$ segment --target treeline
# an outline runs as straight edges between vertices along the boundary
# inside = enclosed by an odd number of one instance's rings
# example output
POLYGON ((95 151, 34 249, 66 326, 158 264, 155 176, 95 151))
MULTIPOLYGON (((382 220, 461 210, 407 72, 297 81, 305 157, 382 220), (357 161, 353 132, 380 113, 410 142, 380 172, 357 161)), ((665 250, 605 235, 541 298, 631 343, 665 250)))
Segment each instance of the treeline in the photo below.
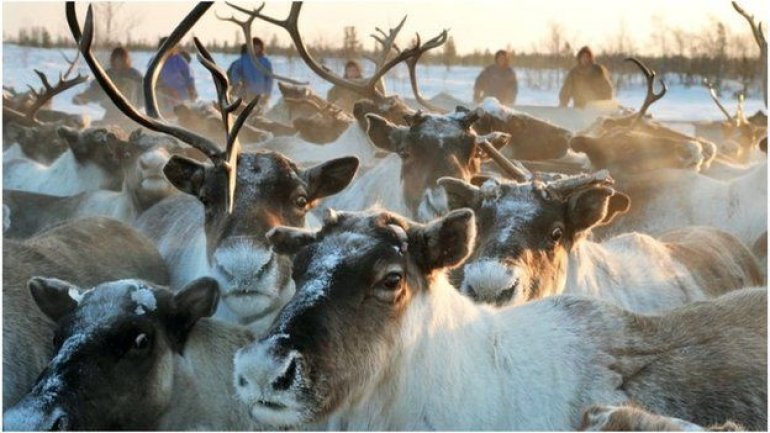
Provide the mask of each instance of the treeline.
MULTIPOLYGON (((713 25, 689 34, 680 29, 658 26, 650 43, 665 55, 639 56, 649 66, 670 79, 674 75, 680 84, 687 86, 700 85, 703 78, 707 78, 720 89, 725 79, 737 82, 741 87, 740 91, 745 92, 758 82, 760 66, 759 51, 748 33, 731 35, 722 23, 714 20, 713 25)), ((560 85, 567 70, 575 64, 574 48, 570 46, 562 26, 553 23, 548 27, 546 36, 538 46, 533 46, 529 51, 517 52, 507 47, 512 54, 514 67, 526 69, 525 82, 530 87, 552 89, 560 85)), ((612 71, 617 88, 622 88, 633 77, 639 77, 637 68, 624 60, 638 51, 621 25, 618 35, 602 47, 593 47, 598 61, 612 71)), ((363 47, 354 26, 346 26, 340 43, 334 45, 328 42, 312 41, 307 44, 311 54, 319 59, 332 58, 348 58, 361 59, 379 54, 363 47)), ((457 65, 470 66, 481 66, 493 63, 495 50, 489 49, 462 55, 458 53, 451 35, 445 45, 422 56, 421 63, 443 65, 449 68, 457 65)), ((24 46, 48 48, 75 48, 73 39, 60 36, 54 38, 45 27, 22 28, 16 36, 4 41, 24 46)), ((133 51, 155 51, 158 41, 128 39, 121 41, 96 41, 97 46, 108 48, 119 44, 133 51)), ((220 53, 238 53, 242 44, 242 35, 235 31, 233 40, 208 41, 207 47, 210 51, 220 53)), ((293 45, 282 45, 273 33, 265 42, 268 54, 296 58, 297 52, 293 45)), ((191 52, 196 51, 189 40, 184 47, 191 52)), ((106 30, 100 34, 116 34, 106 30)))

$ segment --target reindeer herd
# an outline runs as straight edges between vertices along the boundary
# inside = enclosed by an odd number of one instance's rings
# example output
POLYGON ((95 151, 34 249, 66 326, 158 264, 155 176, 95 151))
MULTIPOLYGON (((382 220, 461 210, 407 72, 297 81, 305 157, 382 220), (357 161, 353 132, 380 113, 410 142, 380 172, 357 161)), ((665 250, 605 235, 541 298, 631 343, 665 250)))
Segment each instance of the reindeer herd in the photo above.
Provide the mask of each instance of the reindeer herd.
POLYGON ((416 70, 422 54, 445 43, 447 32, 402 48, 395 41, 404 24, 373 35, 381 47, 371 78, 351 81, 329 71, 310 54, 298 26, 303 3, 293 2, 286 19, 230 4, 244 18, 219 18, 239 25, 248 40, 255 19, 286 29, 301 59, 313 72, 352 95, 350 104, 332 105, 296 80, 276 75, 283 98, 265 114, 253 112, 259 101, 234 98, 226 74, 196 38, 197 59, 210 73, 217 90, 217 101, 177 106, 169 120, 158 109, 154 87, 163 61, 212 5, 200 2, 176 27, 152 59, 144 79, 145 107, 134 107, 111 80, 93 52, 94 14, 90 5, 81 26, 73 1, 66 3, 66 19, 81 56, 106 94, 127 118, 123 125, 105 124, 44 108, 55 95, 87 80, 66 72, 55 86, 40 72, 44 89, 23 94, 7 91, 3 103, 3 427, 7 430, 260 430, 264 429, 403 430, 645 430, 767 430, 767 195, 766 120, 730 114, 712 93, 728 120, 685 134, 651 118, 645 111, 654 103, 665 103, 666 87, 646 65, 631 57, 647 79, 648 92, 641 109, 608 113, 579 128, 506 107, 490 97, 476 107, 442 108, 420 94, 416 70), (409 69, 414 101, 386 94, 378 83, 389 70, 403 62, 409 69))

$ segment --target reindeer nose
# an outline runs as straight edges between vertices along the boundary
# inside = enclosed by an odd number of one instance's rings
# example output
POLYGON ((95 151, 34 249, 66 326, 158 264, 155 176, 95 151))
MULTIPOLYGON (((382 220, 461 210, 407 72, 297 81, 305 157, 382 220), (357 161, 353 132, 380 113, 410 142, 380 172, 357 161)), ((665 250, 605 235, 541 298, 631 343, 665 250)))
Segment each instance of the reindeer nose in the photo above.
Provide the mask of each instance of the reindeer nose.
POLYGON ((139 162, 141 169, 145 170, 156 169, 160 169, 164 165, 168 158, 164 157, 163 153, 156 151, 146 152, 140 157, 139 162))

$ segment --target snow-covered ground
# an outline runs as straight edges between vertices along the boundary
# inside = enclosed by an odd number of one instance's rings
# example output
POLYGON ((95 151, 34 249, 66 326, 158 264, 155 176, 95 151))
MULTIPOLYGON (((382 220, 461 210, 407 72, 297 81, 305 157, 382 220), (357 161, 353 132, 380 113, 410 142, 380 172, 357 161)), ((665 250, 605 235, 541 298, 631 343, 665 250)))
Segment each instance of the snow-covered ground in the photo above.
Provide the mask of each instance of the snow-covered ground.
MULTIPOLYGON (((30 84, 37 88, 40 84, 37 76, 33 73, 33 69, 40 69, 53 80, 66 69, 66 63, 58 49, 26 48, 11 44, 3 44, 3 85, 23 89, 30 84)), ((665 98, 654 105, 650 111, 657 119, 670 121, 721 120, 723 117, 703 87, 695 86, 688 88, 676 84, 676 80, 672 77, 666 79, 669 89, 665 98)), ((419 66, 418 71, 422 93, 429 98, 441 92, 448 93, 461 100, 471 102, 473 83, 482 68, 467 66, 454 66, 449 69, 443 66, 419 66)), ((331 85, 314 74, 297 57, 290 61, 287 57, 271 56, 270 58, 277 73, 308 81, 316 92, 324 96, 331 85)), ((529 71, 517 68, 520 84, 520 89, 517 104, 528 105, 555 106, 558 102, 558 89, 545 90, 526 87, 524 77, 529 71)), ((98 105, 92 104, 84 107, 71 104, 72 96, 84 90, 84 85, 71 89, 54 100, 54 109, 76 112, 86 111, 95 119, 101 117, 103 111, 98 105)), ((387 91, 408 97, 412 96, 406 66, 400 65, 386 76, 387 91)), ((643 79, 640 74, 637 82, 620 90, 616 98, 622 106, 638 107, 643 99, 646 89, 643 79)), ((200 97, 206 100, 215 100, 215 89, 207 71, 195 59, 193 68, 200 97)), ((755 92, 746 99, 746 112, 751 115, 759 109, 764 109, 759 92, 755 92)), ((146 52, 132 52, 134 66, 144 73, 152 53, 146 52)), ((235 59, 237 55, 214 54, 215 61, 224 69, 235 59)), ((341 71, 344 59, 327 59, 325 64, 334 70, 341 71)), ((106 67, 108 63, 108 52, 99 52, 98 56, 106 67)), ((90 75, 87 66, 81 61, 78 66, 81 73, 90 75)), ((725 98, 725 104, 733 111, 735 106, 735 101, 725 98)), ((60 50, 70 58, 76 53, 74 49, 60 50)), ((370 62, 364 62, 365 73, 374 68, 370 62)), ((271 102, 275 103, 279 97, 276 86, 271 102)))

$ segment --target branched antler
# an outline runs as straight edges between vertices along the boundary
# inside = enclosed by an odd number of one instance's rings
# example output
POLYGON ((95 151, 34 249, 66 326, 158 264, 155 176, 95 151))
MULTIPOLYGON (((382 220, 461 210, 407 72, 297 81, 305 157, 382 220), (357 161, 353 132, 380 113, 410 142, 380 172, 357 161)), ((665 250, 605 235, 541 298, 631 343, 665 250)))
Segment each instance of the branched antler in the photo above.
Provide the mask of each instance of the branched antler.
POLYGON ((249 57, 255 67, 263 74, 271 77, 276 80, 298 85, 307 85, 308 83, 280 75, 268 70, 259 61, 257 57, 252 42, 252 24, 264 6, 264 4, 254 10, 250 10, 228 2, 224 2, 229 6, 236 10, 245 14, 249 17, 244 20, 239 20, 233 14, 229 18, 216 15, 219 20, 231 22, 240 27, 243 32, 249 57))
POLYGON ((656 75, 656 72, 648 67, 638 59, 634 57, 629 57, 624 60, 632 62, 635 64, 641 69, 646 78, 647 84, 647 92, 643 104, 635 116, 634 123, 642 119, 645 115, 649 107, 655 102, 663 97, 667 91, 667 87, 665 83, 662 79, 659 79, 661 86, 661 90, 659 93, 655 93, 654 88, 654 83, 656 75))
POLYGON ((104 91, 117 107, 130 118, 146 128, 170 135, 198 149, 210 158, 216 169, 224 170, 228 179, 225 204, 228 212, 232 212, 237 172, 237 157, 240 150, 237 135, 250 113, 257 103, 258 97, 251 101, 231 126, 230 116, 240 104, 240 98, 230 102, 228 94, 229 84, 226 74, 215 64, 210 54, 197 39, 194 40, 199 52, 198 58, 211 74, 217 90, 219 107, 222 114, 226 133, 226 144, 224 152, 220 146, 204 137, 184 128, 166 122, 159 113, 156 99, 155 86, 159 73, 159 69, 174 47, 211 6, 212 2, 201 2, 188 14, 172 32, 152 59, 144 80, 146 107, 146 115, 135 108, 114 84, 94 55, 92 49, 94 33, 93 7, 89 5, 82 33, 77 18, 74 2, 70 1, 66 3, 67 20, 72 33, 86 62, 104 91))
POLYGON ((421 45, 419 33, 416 36, 416 54, 406 60, 409 71, 411 85, 413 93, 417 102, 429 110, 444 114, 449 112, 431 103, 423 97, 418 87, 416 73, 416 67, 422 55, 426 52, 442 45, 447 41, 448 35, 448 29, 444 29, 440 34, 425 43, 421 45))

